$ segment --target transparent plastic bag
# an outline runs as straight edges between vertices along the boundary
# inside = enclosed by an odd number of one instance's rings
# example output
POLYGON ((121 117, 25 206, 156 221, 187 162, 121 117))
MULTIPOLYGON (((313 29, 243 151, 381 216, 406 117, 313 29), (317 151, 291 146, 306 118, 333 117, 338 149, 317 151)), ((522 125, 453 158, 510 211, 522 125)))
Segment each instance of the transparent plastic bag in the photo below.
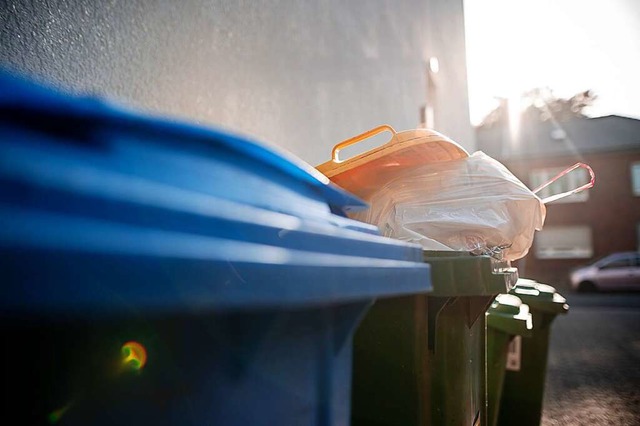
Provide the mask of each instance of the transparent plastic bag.
POLYGON ((418 243, 428 250, 463 250, 481 254, 500 254, 505 260, 515 260, 526 255, 532 243, 534 232, 542 228, 546 212, 545 206, 540 199, 500 163, 480 151, 467 158, 446 162, 427 164, 402 173, 379 189, 368 201, 371 209, 352 215, 356 219, 377 225, 386 236, 418 243))
POLYGON ((424 128, 396 133, 390 126, 381 126, 334 146, 331 160, 317 167, 334 182, 367 201, 370 206, 368 210, 352 213, 350 217, 378 226, 385 236, 417 243, 427 250, 458 250, 490 255, 510 261, 524 257, 532 245, 535 231, 542 229, 546 213, 545 204, 594 186, 595 177, 590 167, 580 162, 560 173, 549 182, 532 191, 498 161, 481 152, 469 156, 463 148, 439 133, 424 128), (578 168, 586 168, 591 176, 590 182, 575 189, 540 200, 535 193, 578 168), (352 158, 342 160, 337 157, 338 150, 385 131, 392 134, 391 140, 386 144, 352 158))

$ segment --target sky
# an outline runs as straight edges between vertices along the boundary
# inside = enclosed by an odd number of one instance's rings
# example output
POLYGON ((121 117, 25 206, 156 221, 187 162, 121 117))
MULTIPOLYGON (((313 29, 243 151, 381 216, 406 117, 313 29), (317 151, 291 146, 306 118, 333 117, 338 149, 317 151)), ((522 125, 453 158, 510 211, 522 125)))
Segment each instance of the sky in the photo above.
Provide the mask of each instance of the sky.
POLYGON ((518 99, 522 92, 537 87, 549 87, 558 97, 568 97, 581 91, 592 90, 598 97, 589 114, 595 116, 614 114, 640 119, 640 0, 464 0, 470 109, 471 122, 478 125, 488 112, 496 106, 496 97, 518 99))

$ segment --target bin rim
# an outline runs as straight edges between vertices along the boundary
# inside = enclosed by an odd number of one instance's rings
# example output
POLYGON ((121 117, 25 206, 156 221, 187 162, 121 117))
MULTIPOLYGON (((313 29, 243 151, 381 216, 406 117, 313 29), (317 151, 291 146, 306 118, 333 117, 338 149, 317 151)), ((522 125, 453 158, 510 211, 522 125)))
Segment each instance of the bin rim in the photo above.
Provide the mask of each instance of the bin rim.
POLYGON ((227 148, 269 165, 289 177, 303 182, 313 188, 331 205, 349 212, 365 209, 368 205, 363 200, 332 183, 328 178, 313 167, 287 151, 273 145, 259 142, 249 137, 207 126, 195 125, 182 121, 136 112, 114 102, 92 96, 67 94, 41 83, 37 84, 25 78, 0 67, 0 108, 12 123, 19 123, 18 116, 30 123, 34 116, 47 117, 52 120, 63 119, 97 127, 107 127, 148 132, 198 141, 204 146, 213 143, 223 145, 227 148), (10 110, 12 117, 7 116, 10 110))
POLYGON ((513 335, 518 335, 529 338, 532 334, 534 325, 531 312, 528 305, 524 303, 516 296, 509 294, 499 294, 496 298, 486 313, 488 327, 513 335), (512 301, 516 303, 503 303, 512 301))
POLYGON ((554 314, 565 314, 569 311, 569 306, 565 297, 558 293, 555 287, 529 279, 519 280, 509 293, 519 297, 525 303, 530 306, 531 310, 554 314))

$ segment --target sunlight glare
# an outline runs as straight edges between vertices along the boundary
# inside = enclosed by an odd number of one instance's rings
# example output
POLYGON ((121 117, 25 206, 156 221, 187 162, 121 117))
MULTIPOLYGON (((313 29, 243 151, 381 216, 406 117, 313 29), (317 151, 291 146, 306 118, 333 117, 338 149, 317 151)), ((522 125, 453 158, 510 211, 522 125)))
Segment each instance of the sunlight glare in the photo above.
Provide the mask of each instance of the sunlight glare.
POLYGON ((520 94, 516 94, 508 97, 508 115, 509 123, 510 141, 512 145, 517 146, 519 142, 520 124, 522 108, 521 102, 522 102, 520 94))

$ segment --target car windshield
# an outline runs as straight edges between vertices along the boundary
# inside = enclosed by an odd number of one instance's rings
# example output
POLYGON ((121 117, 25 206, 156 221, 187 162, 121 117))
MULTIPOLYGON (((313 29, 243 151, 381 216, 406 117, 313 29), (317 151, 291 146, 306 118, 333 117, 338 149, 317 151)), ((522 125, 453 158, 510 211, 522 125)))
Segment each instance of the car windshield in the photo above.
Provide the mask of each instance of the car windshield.
POLYGON ((616 266, 620 267, 638 265, 638 254, 634 253, 615 253, 606 256, 592 263, 592 265, 600 267, 611 267, 616 266))

